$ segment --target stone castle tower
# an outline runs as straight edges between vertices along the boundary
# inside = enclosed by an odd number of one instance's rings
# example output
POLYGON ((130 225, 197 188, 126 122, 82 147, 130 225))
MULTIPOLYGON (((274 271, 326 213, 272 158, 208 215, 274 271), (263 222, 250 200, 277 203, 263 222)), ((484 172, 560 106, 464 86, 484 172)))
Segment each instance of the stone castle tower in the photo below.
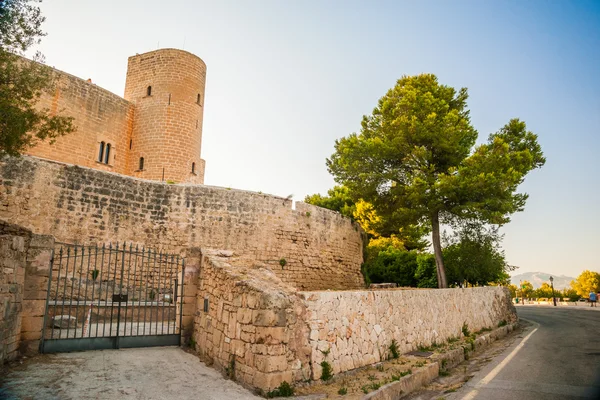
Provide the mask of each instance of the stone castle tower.
POLYGON ((54 144, 43 142, 29 150, 28 154, 57 161, 153 180, 182 183, 202 184, 204 180, 205 161, 201 157, 201 146, 206 73, 206 65, 200 58, 188 52, 175 49, 162 49, 129 57, 124 99, 93 84, 60 71, 56 71, 59 83, 54 93, 43 96, 39 103, 40 106, 75 118, 77 132, 58 139, 54 144))

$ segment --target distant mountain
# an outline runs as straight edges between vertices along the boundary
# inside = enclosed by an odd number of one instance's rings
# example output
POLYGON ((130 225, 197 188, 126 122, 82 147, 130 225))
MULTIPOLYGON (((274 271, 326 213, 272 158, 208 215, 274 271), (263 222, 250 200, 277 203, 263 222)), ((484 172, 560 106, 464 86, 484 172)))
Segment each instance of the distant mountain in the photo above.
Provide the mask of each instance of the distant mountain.
MULTIPOLYGON (((545 282, 550 283, 549 278, 552 275, 550 274, 542 272, 529 272, 521 274, 511 277, 511 283, 519 286, 519 281, 529 281, 533 285, 534 289, 538 288, 545 282)), ((576 278, 561 275, 557 276, 552 274, 554 281, 554 288, 559 289, 570 288, 570 282, 576 278)))

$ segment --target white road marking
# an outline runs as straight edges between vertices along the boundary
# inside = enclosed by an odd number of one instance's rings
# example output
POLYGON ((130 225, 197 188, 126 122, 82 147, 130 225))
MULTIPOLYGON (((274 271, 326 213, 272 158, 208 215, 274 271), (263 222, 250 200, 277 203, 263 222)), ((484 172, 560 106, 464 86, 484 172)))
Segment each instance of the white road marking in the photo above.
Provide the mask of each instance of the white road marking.
POLYGON ((538 330, 539 324, 536 323, 537 327, 524 338, 503 361, 498 364, 495 368, 476 384, 474 385, 475 389, 468 393, 467 395, 463 397, 463 400, 471 400, 475 398, 479 391, 478 389, 483 387, 496 377, 499 372, 506 366, 524 345, 529 338, 538 330))

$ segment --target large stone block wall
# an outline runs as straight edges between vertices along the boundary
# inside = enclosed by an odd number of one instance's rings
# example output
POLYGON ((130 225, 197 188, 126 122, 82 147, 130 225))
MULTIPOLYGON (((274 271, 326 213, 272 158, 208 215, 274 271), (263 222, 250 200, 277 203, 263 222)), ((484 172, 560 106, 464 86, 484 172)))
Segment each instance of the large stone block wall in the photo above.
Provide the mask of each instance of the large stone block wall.
POLYGON ((200 269, 193 337, 196 349, 203 357, 237 381, 247 386, 267 391, 278 386, 285 380, 289 383, 310 378, 310 348, 308 344, 308 327, 304 320, 305 308, 295 294, 295 289, 285 284, 269 270, 258 266, 247 268, 247 263, 232 265, 235 261, 225 257, 220 257, 218 252, 204 257, 200 269))
POLYGON ((23 295, 27 248, 31 238, 31 232, 6 223, 0 223, 0 364, 15 359, 20 339, 23 295))
MULTIPOLYGON (((53 144, 49 141, 38 142, 27 154, 43 158, 152 180, 196 183, 201 184, 204 180, 205 161, 200 157, 201 149, 206 65, 200 58, 188 52, 175 49, 161 49, 129 57, 124 98, 94 84, 91 79, 85 80, 59 70, 53 70, 56 80, 52 92, 44 93, 35 105, 40 109, 47 109, 51 115, 58 114, 73 117, 77 132, 58 138, 53 144), (99 159, 100 143, 110 144, 111 148, 107 163, 99 159), (139 162, 144 158, 143 167, 139 162)), ((30 60, 23 58, 22 63, 35 63, 30 60)))
POLYGON ((47 289, 50 263, 54 241, 52 237, 37 235, 26 229, 0 220, 0 364, 13 359, 19 354, 33 354, 37 351, 42 333, 43 319, 47 289))
POLYGON ((462 326, 466 323, 471 332, 486 328, 495 328, 502 319, 511 322, 516 320, 516 313, 507 289, 502 287, 483 287, 479 288, 457 289, 386 290, 322 292, 305 292, 300 294, 307 309, 306 322, 310 328, 310 340, 313 377, 317 380, 321 374, 320 362, 327 360, 331 365, 335 374, 378 362, 386 357, 390 343, 395 338, 400 352, 404 353, 416 350, 419 345, 427 346, 446 341, 449 337, 462 337, 462 326))
POLYGON ((35 147, 27 150, 27 154, 49 159, 97 169, 126 174, 129 170, 128 161, 129 145, 133 123, 134 109, 132 104, 120 97, 94 84, 61 71, 55 70, 57 81, 53 93, 44 93, 37 104, 39 108, 48 109, 51 113, 74 117, 74 123, 77 128, 76 132, 59 138, 52 144, 48 141, 39 142, 35 147), (112 148, 108 165, 98 161, 100 142, 110 143, 112 148))
POLYGON ((147 247, 185 254, 187 248, 196 247, 232 250, 250 261, 259 261, 269 266, 284 282, 303 290, 344 289, 361 288, 363 284, 360 268, 362 260, 362 241, 360 228, 349 220, 334 212, 298 202, 294 211, 291 200, 258 193, 199 185, 189 186, 147 181, 91 169, 63 164, 24 156, 20 158, 6 158, 0 164, 0 219, 23 226, 39 234, 51 234, 60 242, 87 244, 115 242, 133 242, 147 247), (285 265, 281 266, 281 259, 285 259, 285 265))

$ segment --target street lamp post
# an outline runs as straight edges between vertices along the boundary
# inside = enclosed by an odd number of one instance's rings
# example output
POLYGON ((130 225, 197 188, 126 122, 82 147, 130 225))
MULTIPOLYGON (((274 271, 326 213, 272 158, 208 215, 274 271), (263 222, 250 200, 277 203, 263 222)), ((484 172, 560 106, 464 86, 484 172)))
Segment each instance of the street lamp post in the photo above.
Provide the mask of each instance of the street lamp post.
POLYGON ((554 292, 553 283, 554 278, 551 275, 549 279, 551 283, 552 292, 553 300, 554 307, 555 306, 557 306, 556 300, 554 292))

